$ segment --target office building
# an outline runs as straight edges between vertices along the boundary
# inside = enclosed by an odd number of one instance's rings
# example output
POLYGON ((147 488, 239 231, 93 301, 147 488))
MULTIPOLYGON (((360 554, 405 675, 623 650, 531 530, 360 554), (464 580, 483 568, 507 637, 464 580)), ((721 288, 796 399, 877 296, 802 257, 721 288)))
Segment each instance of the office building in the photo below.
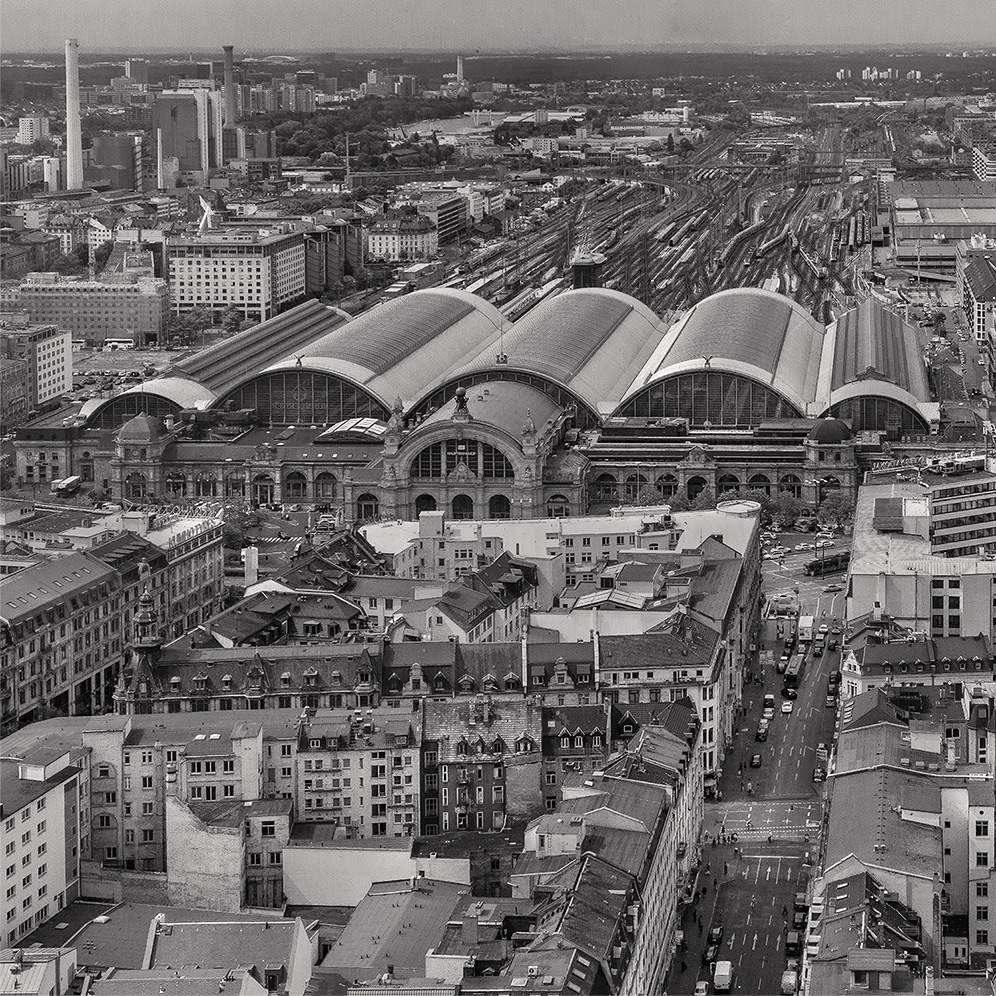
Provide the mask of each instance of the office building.
MULTIPOLYGON (((86 794, 86 779, 77 764, 81 751, 37 748, 18 758, 6 757, 0 760, 3 796, 0 806, 0 819, 3 823, 4 865, 1 931, 4 940, 9 947, 19 944, 24 936, 56 914, 79 897, 81 850, 81 830, 86 829, 81 802, 86 794)), ((10 992, 19 991, 15 983, 10 992)))
POLYGON ((108 274, 92 280, 68 277, 53 273, 33 273, 23 279, 19 289, 19 307, 25 311, 31 321, 49 323, 69 333, 71 339, 100 347, 111 339, 137 346, 155 345, 161 341, 169 313, 169 289, 166 281, 160 278, 122 273, 108 274))
POLYGON ((438 248, 437 232, 434 225, 427 217, 419 217, 388 219, 375 222, 369 230, 367 246, 368 258, 395 261, 415 259, 426 260, 436 255, 438 248))
POLYGON ((991 182, 996 181, 996 146, 989 144, 974 145, 972 152, 972 161, 973 173, 976 179, 983 182, 991 182))
POLYGON ((0 350, 5 358, 24 360, 27 364, 27 381, 29 405, 33 409, 51 405, 71 390, 73 373, 72 368, 71 336, 53 323, 20 328, 7 325, 0 326, 0 350))
POLYGON ((26 420, 28 412, 32 410, 28 360, 5 356, 0 364, 0 428, 5 435, 26 420))
POLYGON ((958 246, 956 272, 960 303, 965 312, 970 329, 979 345, 981 359, 988 359, 988 375, 991 383, 996 383, 996 241, 978 235, 958 246))
POLYGON ((124 67, 125 75, 133 84, 144 86, 148 84, 148 72, 149 64, 147 60, 143 58, 131 58, 125 61, 124 67))
POLYGON ((421 201, 417 203, 418 214, 429 220, 435 228, 439 245, 454 241, 466 232, 468 225, 468 201, 462 194, 439 192, 424 193, 421 201))
POLYGON ((173 310, 177 313, 203 307, 219 317, 228 308, 237 308, 250 322, 262 322, 302 299, 306 291, 306 264, 303 233, 262 230, 227 230, 170 239, 167 249, 173 310))
POLYGON ((915 635, 933 637, 985 635, 990 641, 996 640, 996 497, 996 474, 992 468, 951 475, 922 474, 924 483, 904 482, 868 484, 859 490, 855 519, 847 601, 848 624, 888 619, 892 624, 915 635))
POLYGON ((47 116, 41 115, 30 115, 19 118, 17 140, 18 144, 25 145, 31 145, 37 140, 47 137, 49 133, 49 120, 47 116))
POLYGON ((142 134, 117 133, 94 135, 91 152, 91 174, 95 175, 98 168, 112 168, 120 172, 115 178, 112 189, 133 190, 141 190, 143 147, 143 138, 142 134))
POLYGON ((223 163, 223 94, 206 86, 195 88, 181 88, 164 91, 156 96, 152 111, 152 133, 156 142, 160 160, 176 159, 181 173, 195 174, 204 182, 210 169, 220 167, 223 163))

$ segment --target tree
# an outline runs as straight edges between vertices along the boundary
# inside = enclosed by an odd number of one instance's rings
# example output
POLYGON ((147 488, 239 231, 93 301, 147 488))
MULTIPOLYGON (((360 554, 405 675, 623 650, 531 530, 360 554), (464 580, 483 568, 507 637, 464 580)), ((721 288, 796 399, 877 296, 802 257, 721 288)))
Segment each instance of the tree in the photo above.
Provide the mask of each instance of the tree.
POLYGON ((213 327, 213 319, 211 314, 206 308, 196 308, 180 314, 171 313, 168 320, 166 339, 171 345, 188 345, 193 343, 198 335, 206 329, 213 327))
POLYGON ((663 498, 660 491, 653 485, 647 484, 640 487, 635 497, 631 500, 624 502, 625 505, 638 506, 654 506, 668 503, 663 498))
POLYGON ((232 336, 236 335, 242 330, 243 322, 243 317, 241 312, 235 306, 227 308, 222 318, 222 327, 227 336, 232 336))
POLYGON ((106 240, 97 247, 94 253, 94 263, 95 269, 98 273, 104 268, 113 250, 113 242, 110 240, 106 240))
POLYGON ((232 549, 240 549, 245 546, 250 531, 258 527, 261 521, 260 512, 244 501, 236 501, 227 503, 223 506, 221 515, 223 524, 223 545, 232 549))
POLYGON ((790 526, 802 513, 804 507, 802 502, 787 491, 780 491, 770 499, 769 510, 773 521, 782 527, 790 526))
POLYGON ((675 150, 675 144, 674 139, 673 132, 669 132, 666 143, 666 148, 669 155, 673 155, 675 150))
POLYGON ((819 506, 818 515, 819 523, 838 528, 850 524, 853 520, 855 505, 850 495, 841 490, 835 490, 828 495, 819 506))

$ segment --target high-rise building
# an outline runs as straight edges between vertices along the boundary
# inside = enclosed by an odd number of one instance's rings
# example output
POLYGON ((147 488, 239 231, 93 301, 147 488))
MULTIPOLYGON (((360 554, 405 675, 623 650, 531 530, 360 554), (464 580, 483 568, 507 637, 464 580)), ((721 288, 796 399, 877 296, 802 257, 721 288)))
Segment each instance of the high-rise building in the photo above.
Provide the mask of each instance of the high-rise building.
POLYGON ((161 159, 177 158, 181 172, 198 172, 203 173, 222 164, 222 94, 208 87, 165 91, 157 97, 153 109, 152 131, 158 142, 161 138, 161 159))
POLYGON ((65 41, 66 89, 66 154, 67 158, 66 181, 66 189, 71 190, 81 189, 84 183, 83 172, 82 143, 78 61, 78 40, 71 38, 65 41))
POLYGON ((132 83, 140 85, 148 85, 148 64, 147 60, 140 58, 127 59, 124 68, 126 77, 130 79, 132 83))
POLYGON ((17 142, 22 145, 30 145, 37 140, 49 136, 49 118, 43 115, 31 115, 19 118, 17 142))
POLYGON ((224 126, 229 127, 234 126, 238 119, 236 91, 234 80, 234 63, 233 46, 227 45, 223 47, 224 57, 224 89, 225 111, 224 126))
POLYGON ((135 190, 140 188, 142 173, 143 140, 141 134, 119 133, 100 134, 94 137, 91 152, 91 162, 93 167, 115 167, 121 170, 118 189, 135 190))
POLYGON ((302 299, 306 292, 304 235, 299 232, 244 230, 231 230, 170 239, 167 249, 174 311, 179 314, 197 308, 206 308, 218 316, 231 307, 238 310, 250 321, 259 322, 271 318, 285 307, 302 299))
POLYGON ((70 335, 51 324, 22 327, 4 327, 0 333, 0 356, 24 360, 28 365, 28 380, 29 402, 32 408, 37 408, 61 397, 72 388, 72 359, 70 335))

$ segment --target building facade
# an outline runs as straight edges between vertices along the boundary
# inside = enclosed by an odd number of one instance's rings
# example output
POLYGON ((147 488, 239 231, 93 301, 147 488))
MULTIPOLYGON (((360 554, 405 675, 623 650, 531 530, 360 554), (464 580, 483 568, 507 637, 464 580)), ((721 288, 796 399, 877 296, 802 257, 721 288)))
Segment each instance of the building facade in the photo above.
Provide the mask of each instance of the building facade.
POLYGON ((30 407, 36 409, 42 406, 50 406, 72 388, 72 366, 71 337, 67 332, 61 331, 54 325, 41 325, 22 328, 6 327, 0 330, 0 349, 5 358, 24 361, 27 365, 27 381, 30 407))
POLYGON ((427 260, 435 256, 438 248, 438 243, 436 231, 431 221, 424 217, 387 219, 374 223, 369 230, 367 245, 368 258, 395 261, 416 259, 427 260))

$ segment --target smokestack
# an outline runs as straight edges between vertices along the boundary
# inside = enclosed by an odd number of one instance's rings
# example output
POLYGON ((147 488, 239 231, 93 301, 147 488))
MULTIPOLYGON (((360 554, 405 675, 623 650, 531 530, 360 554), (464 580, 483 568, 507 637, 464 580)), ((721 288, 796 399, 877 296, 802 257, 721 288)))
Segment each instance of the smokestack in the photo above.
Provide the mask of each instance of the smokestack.
POLYGON ((227 45, 223 47, 224 57, 224 75, 225 127, 233 127, 237 122, 237 109, 234 79, 234 69, 233 46, 227 45))
POLYGON ((164 167, 163 160, 163 138, 161 129, 156 129, 156 136, 157 189, 161 190, 165 189, 164 167))
POLYGON ((463 82, 464 78, 464 57, 458 54, 457 59, 456 76, 457 82, 463 82))
POLYGON ((66 86, 66 190, 82 189, 83 185, 83 172, 78 61, 78 41, 74 37, 65 40, 66 86))

